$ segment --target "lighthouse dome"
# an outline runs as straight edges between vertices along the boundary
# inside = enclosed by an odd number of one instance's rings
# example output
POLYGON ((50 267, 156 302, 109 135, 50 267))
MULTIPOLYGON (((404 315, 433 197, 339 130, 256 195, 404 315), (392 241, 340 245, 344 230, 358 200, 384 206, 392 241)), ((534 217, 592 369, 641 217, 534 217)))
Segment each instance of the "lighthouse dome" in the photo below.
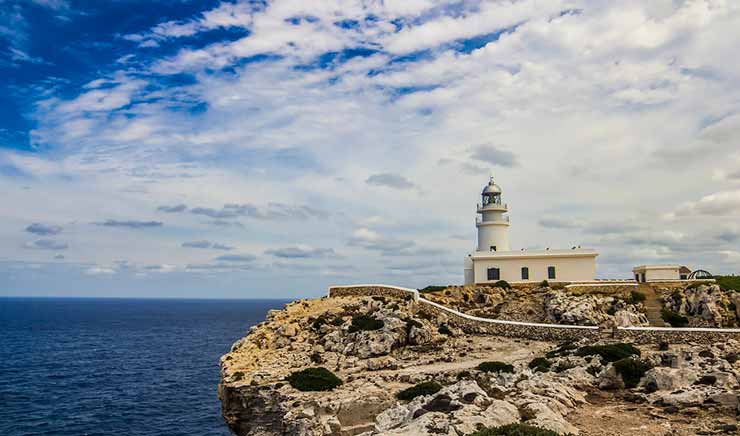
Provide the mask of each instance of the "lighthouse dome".
POLYGON ((489 182, 484 188, 482 192, 483 195, 490 194, 501 194, 501 189, 494 181, 492 177, 489 182))

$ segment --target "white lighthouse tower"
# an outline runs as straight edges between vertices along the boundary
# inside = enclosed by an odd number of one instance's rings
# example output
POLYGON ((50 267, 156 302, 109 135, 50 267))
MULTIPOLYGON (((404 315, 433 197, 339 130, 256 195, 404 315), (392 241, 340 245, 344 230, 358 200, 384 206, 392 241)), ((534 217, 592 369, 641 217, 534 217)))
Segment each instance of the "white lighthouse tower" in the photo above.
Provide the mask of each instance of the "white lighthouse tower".
POLYGON ((478 235, 478 241, 477 252, 484 252, 489 251, 494 252, 503 251, 505 252, 510 250, 509 245, 508 233, 510 224, 508 215, 504 215, 508 212, 508 205, 502 202, 502 190, 494 181, 492 176, 489 182, 484 188, 482 192, 482 202, 477 207, 477 212, 481 217, 476 218, 476 224, 478 235))

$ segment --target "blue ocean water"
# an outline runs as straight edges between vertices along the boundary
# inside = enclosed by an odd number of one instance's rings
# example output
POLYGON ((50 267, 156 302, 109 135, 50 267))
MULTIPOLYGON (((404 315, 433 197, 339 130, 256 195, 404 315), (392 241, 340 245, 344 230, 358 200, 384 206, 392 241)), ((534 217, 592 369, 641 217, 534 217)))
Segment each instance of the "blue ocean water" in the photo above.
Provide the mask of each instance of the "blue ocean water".
POLYGON ((0 436, 52 435, 57 436, 130 435, 186 436, 225 436, 230 434, 221 417, 217 393, 219 378, 218 358, 239 338, 244 336, 250 326, 264 320, 267 310, 281 307, 286 301, 268 300, 159 300, 0 298, 0 436))

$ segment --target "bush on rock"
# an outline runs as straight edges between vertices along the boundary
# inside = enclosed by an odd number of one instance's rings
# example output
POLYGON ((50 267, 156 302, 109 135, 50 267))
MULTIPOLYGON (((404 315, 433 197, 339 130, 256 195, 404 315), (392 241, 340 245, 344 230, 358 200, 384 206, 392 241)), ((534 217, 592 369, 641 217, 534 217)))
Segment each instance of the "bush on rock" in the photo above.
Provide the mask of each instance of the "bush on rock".
POLYGON ((447 286, 443 286, 431 285, 417 290, 423 294, 428 293, 432 293, 439 292, 444 290, 448 287, 447 286))
POLYGON ((442 334, 450 336, 452 335, 452 332, 449 327, 445 324, 442 324, 438 327, 438 331, 441 335, 442 334))
POLYGON ((549 371, 550 367, 552 366, 552 362, 546 358, 542 357, 537 357, 529 363, 528 367, 536 372, 545 372, 549 371))
POLYGON ((302 391, 329 391, 343 384, 342 380, 325 368, 321 367, 309 368, 291 374, 286 379, 293 388, 302 391))
POLYGON ((689 322, 688 318, 670 310, 665 308, 661 309, 661 315, 664 321, 673 327, 686 327, 689 322))
POLYGON ((438 383, 433 381, 420 383, 397 393, 396 396, 399 400, 410 401, 417 397, 425 395, 431 395, 436 393, 442 389, 442 386, 438 383))
POLYGON ((647 297, 643 293, 636 291, 632 290, 634 291, 631 291, 630 296, 628 301, 630 304, 634 304, 645 301, 647 297))
MULTIPOLYGON (((467 436, 560 436, 556 432, 524 424, 510 424, 503 426, 483 429, 469 435, 467 436)), ((569 435, 562 435, 565 436, 571 436, 569 435)))
POLYGON ((507 373, 513 373, 514 369, 512 365, 497 361, 490 361, 486 362, 483 362, 478 365, 477 369, 484 372, 507 373))
POLYGON ((507 281, 503 280, 499 280, 493 284, 493 287, 496 288, 511 289, 511 286, 507 281))
POLYGON ((641 351, 632 344, 620 343, 614 343, 616 344, 611 344, 579 347, 575 354, 579 356, 598 355, 605 361, 609 362, 613 362, 633 356, 633 355, 640 356, 641 351))
POLYGON ((630 358, 626 358, 615 362, 614 367, 617 373, 621 376, 626 388, 635 388, 639 383, 640 379, 644 376, 646 372, 652 369, 652 365, 642 360, 630 358))
POLYGON ((379 320, 372 316, 366 315, 356 315, 352 317, 352 322, 348 330, 349 333, 354 333, 360 331, 367 331, 378 330, 384 327, 384 322, 381 320, 379 320))

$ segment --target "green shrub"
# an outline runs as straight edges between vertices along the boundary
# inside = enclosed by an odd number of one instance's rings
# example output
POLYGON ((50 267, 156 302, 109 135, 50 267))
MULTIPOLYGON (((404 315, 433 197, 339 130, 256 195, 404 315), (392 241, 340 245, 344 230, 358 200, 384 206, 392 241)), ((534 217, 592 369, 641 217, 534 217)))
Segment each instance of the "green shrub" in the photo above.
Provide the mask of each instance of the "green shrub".
POLYGON ((445 290, 448 286, 444 286, 430 285, 418 290, 421 294, 428 293, 433 293, 445 290))
POLYGON ((329 324, 335 326, 341 326, 344 321, 340 316, 336 316, 332 319, 328 319, 324 316, 320 316, 312 322, 312 326, 315 330, 319 330, 321 326, 325 324, 329 324))
POLYGON ((450 336, 452 335, 452 332, 446 324, 442 324, 438 327, 438 331, 441 335, 442 334, 450 336))
POLYGON ((511 285, 506 281, 504 280, 500 280, 496 282, 495 282, 492 286, 496 288, 511 289, 511 285))
POLYGON ((459 380, 468 379, 471 377, 471 373, 469 371, 465 370, 462 371, 456 375, 456 378, 459 380))
POLYGON ((540 282, 539 286, 542 287, 550 287, 549 282, 546 280, 542 280, 544 281, 540 282))
MULTIPOLYGON (((467 436, 560 436, 555 432, 553 431, 519 423, 520 424, 513 424, 492 428, 485 428, 467 436)), ((566 434, 562 436, 573 436, 570 434, 566 434)))
POLYGON ((372 300, 377 301, 384 303, 386 302, 386 301, 385 297, 381 296, 371 296, 372 300))
POLYGON ((607 310, 606 313, 611 316, 614 316, 616 312, 616 308, 614 306, 610 306, 607 310))
POLYGON ((688 318, 684 316, 670 310, 664 307, 661 311, 661 315, 663 320, 673 327, 686 327, 689 323, 688 318))
POLYGON ((420 383, 412 387, 406 389, 397 393, 396 396, 399 400, 410 401, 417 397, 425 395, 431 395, 436 393, 440 391, 442 387, 439 383, 432 381, 420 383))
POLYGON ((561 290, 565 289, 565 285, 561 284, 562 283, 558 283, 551 286, 551 289, 556 290, 561 290))
POLYGON ((632 304, 634 304, 645 301, 647 297, 643 293, 636 291, 632 290, 634 291, 631 291, 630 296, 628 302, 632 304))
POLYGON ((514 369, 512 365, 497 361, 486 361, 488 362, 483 362, 478 365, 477 369, 484 372, 507 373, 513 373, 514 369))
POLYGON ((640 350, 631 344, 621 343, 615 343, 617 344, 612 344, 589 346, 585 346, 580 348, 576 351, 576 355, 580 356, 597 355, 601 357, 603 361, 613 362, 630 357, 634 355, 640 356, 640 350))
POLYGON ((379 320, 372 316, 368 315, 356 315, 352 317, 352 323, 348 330, 349 333, 352 333, 360 331, 367 331, 378 330, 384 327, 384 322, 381 320, 379 320))
POLYGON ((561 356, 571 354, 571 352, 577 348, 573 342, 564 342, 558 345, 558 347, 553 350, 547 352, 545 356, 550 359, 561 356))
POLYGON ((626 388, 634 388, 638 385, 640 380, 648 370, 652 369, 652 365, 647 362, 638 359, 626 358, 617 361, 613 364, 617 373, 621 376, 626 388))
POLYGON ((315 367, 305 369, 291 374, 286 379, 293 388, 302 391, 326 391, 331 390, 339 386, 344 382, 324 367, 315 367))
POLYGON ((528 367, 536 372, 545 372, 549 371, 550 367, 552 366, 552 362, 546 358, 542 357, 537 357, 529 363, 528 367))

